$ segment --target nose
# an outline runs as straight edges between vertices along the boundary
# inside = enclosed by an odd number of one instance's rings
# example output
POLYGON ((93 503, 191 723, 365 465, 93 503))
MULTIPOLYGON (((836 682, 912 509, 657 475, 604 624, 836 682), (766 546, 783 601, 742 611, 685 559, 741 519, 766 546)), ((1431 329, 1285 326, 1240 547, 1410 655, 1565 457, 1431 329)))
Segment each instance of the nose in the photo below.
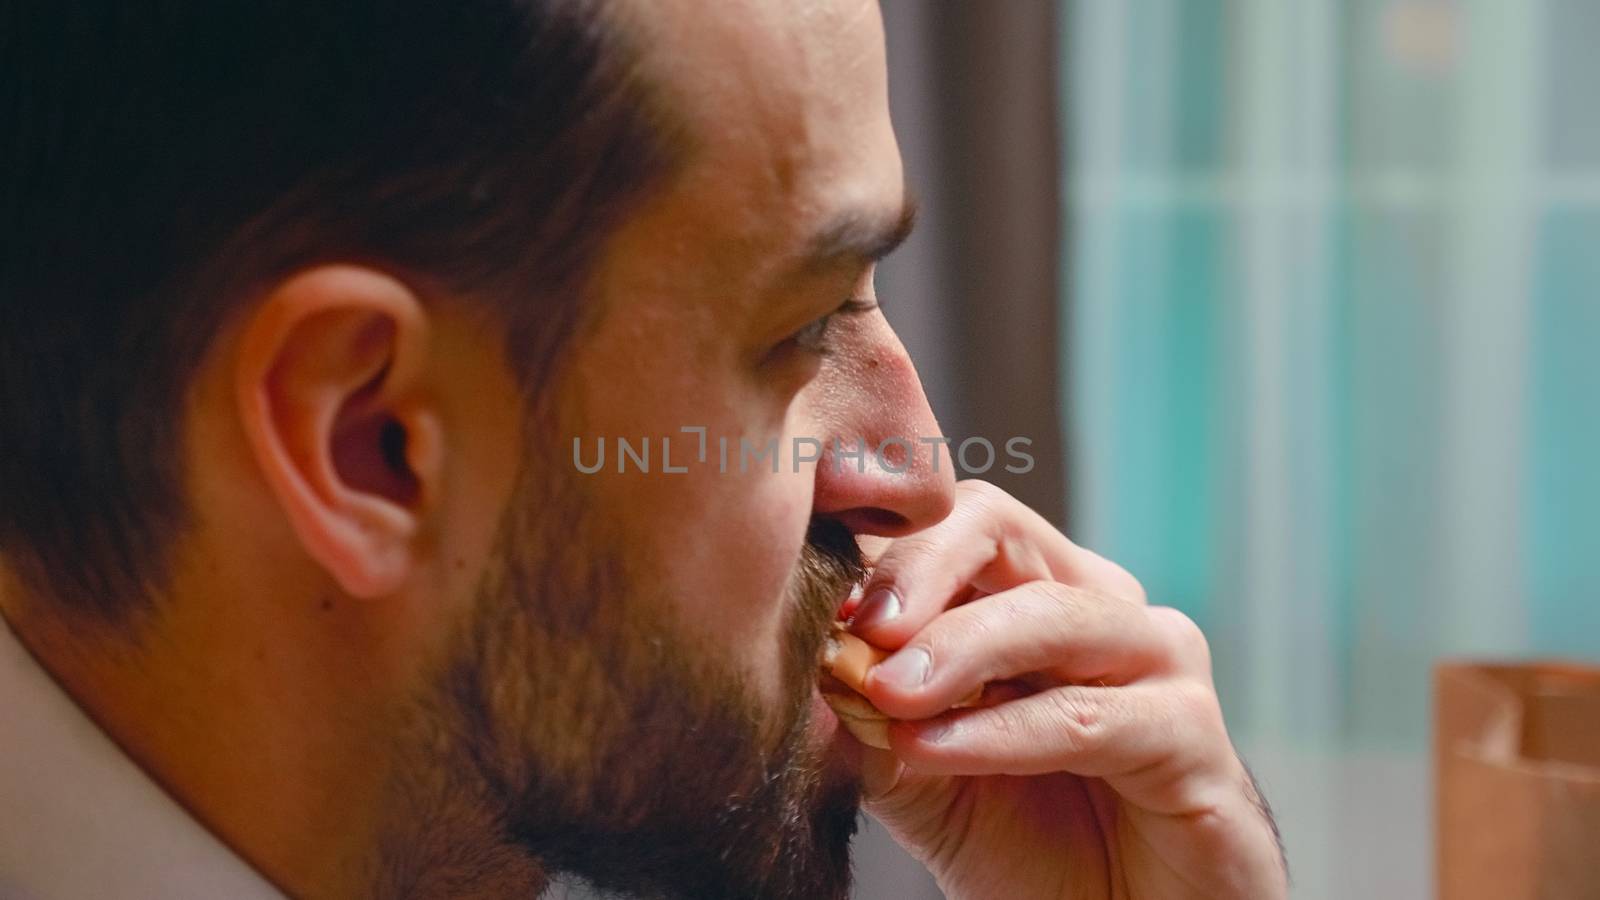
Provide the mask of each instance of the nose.
POLYGON ((816 470, 813 513, 837 519, 858 534, 897 537, 923 530, 947 517, 954 505, 954 466, 912 362, 886 322, 879 320, 874 339, 859 346, 828 375, 826 419, 830 433, 816 470))

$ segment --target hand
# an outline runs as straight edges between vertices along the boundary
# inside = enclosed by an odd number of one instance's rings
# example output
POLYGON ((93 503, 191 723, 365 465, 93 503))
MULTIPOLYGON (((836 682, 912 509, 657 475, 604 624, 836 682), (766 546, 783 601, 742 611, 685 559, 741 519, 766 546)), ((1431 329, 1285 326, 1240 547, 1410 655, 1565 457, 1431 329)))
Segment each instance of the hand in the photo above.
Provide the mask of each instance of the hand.
POLYGON ((866 697, 891 717, 892 753, 864 748, 867 807, 934 875, 950 898, 1279 898, 1287 895, 1286 872, 1271 815, 1230 743, 1211 678, 1209 649, 1199 628, 1178 610, 1147 605, 1140 585, 1120 567, 1070 542, 1048 522, 1002 491, 982 482, 963 481, 954 511, 942 524, 887 545, 867 585, 851 629, 870 642, 896 653, 868 673, 866 697), (949 709, 959 699, 987 683, 980 709, 949 709), (897 600, 877 600, 884 588, 897 600))

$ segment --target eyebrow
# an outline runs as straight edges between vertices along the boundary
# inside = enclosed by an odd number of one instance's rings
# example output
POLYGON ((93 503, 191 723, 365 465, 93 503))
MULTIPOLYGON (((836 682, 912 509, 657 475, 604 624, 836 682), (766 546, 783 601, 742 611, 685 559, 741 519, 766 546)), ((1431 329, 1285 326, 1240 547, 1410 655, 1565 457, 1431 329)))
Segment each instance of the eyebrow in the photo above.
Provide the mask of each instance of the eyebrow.
POLYGON ((880 213, 852 210, 841 214, 821 227, 809 241, 800 266, 805 272, 816 272, 847 264, 866 265, 882 260, 904 242, 914 229, 918 208, 917 200, 908 187, 904 192, 900 207, 886 215, 880 213))

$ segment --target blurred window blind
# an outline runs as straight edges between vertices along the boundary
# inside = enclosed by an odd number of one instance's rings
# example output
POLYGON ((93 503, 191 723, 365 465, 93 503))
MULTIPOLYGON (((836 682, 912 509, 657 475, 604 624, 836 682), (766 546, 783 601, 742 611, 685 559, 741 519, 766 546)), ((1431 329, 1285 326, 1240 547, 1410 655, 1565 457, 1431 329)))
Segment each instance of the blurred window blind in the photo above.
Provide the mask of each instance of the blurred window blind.
POLYGON ((1361 0, 1077 0, 1062 18, 1069 248, 1064 269, 1071 342, 1064 352, 1075 535, 1133 569, 1157 600, 1189 610, 1213 636, 1220 688, 1235 728, 1277 736, 1418 748, 1427 728, 1427 663, 1443 652, 1600 654, 1600 107, 1590 99, 1600 76, 1600 5, 1584 0, 1437 2, 1361 0))

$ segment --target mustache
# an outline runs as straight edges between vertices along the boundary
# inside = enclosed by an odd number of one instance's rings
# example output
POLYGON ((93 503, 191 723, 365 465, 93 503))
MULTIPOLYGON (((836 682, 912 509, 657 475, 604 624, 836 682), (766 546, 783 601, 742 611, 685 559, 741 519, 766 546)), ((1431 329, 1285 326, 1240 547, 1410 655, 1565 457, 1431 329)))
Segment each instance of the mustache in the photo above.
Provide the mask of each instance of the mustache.
POLYGON ((868 575, 868 567, 853 532, 837 520, 818 517, 811 520, 798 566, 798 598, 808 614, 821 618, 824 626, 836 615, 840 603, 853 587, 863 582, 868 575))
POLYGON ((792 613, 786 642, 785 681, 792 686, 792 702, 797 710, 803 709, 810 692, 827 633, 842 603, 853 587, 865 581, 869 570, 853 532, 837 520, 815 517, 810 523, 791 586, 792 613))

